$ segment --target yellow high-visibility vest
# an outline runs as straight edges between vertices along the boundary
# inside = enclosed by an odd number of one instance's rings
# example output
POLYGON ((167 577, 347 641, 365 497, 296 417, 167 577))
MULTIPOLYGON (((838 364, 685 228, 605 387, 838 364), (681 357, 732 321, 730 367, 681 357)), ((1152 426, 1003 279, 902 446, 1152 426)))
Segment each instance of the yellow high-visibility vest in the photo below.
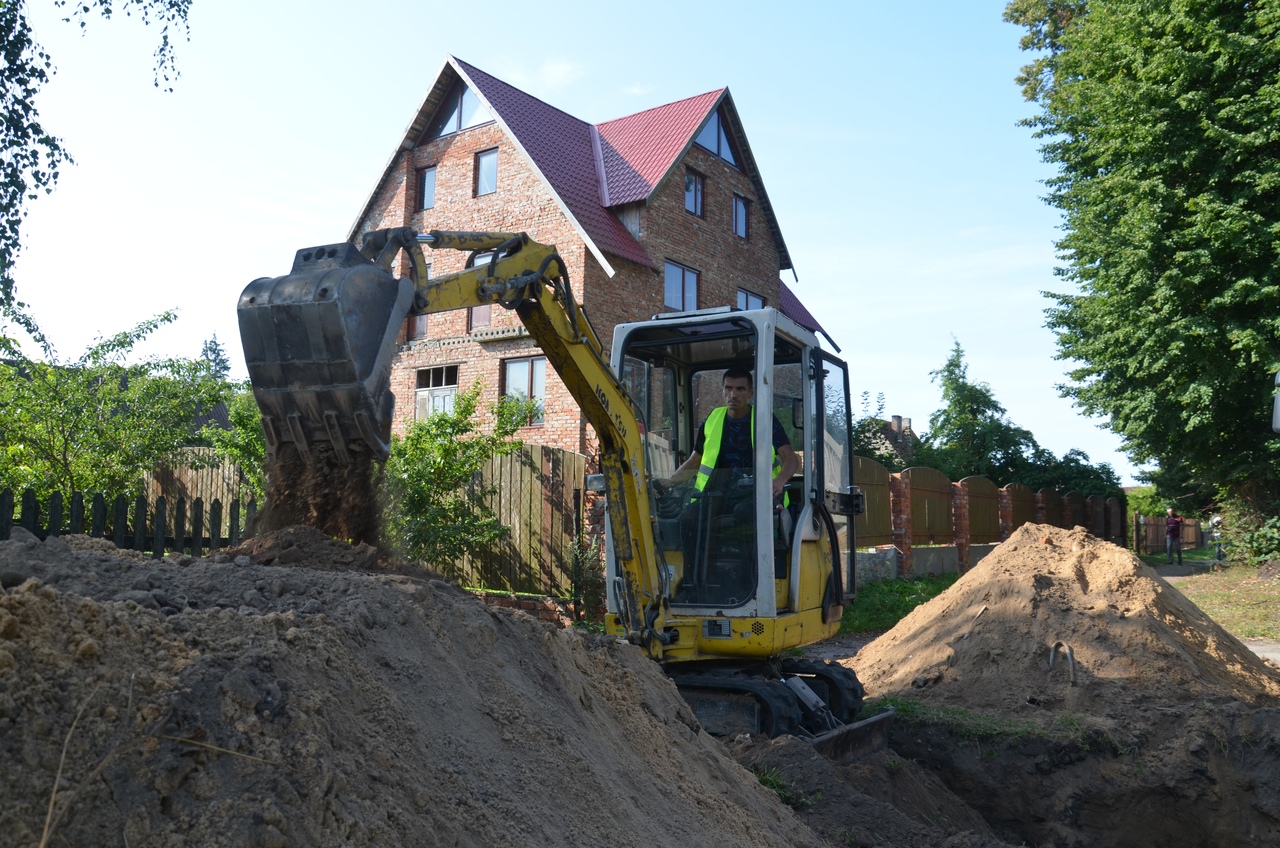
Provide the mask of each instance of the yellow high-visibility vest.
MULTIPOLYGON (((704 424, 704 443, 699 470, 694 483, 695 492, 703 492, 716 463, 721 447, 725 420, 727 416, 727 407, 719 407, 712 410, 704 424)), ((781 473, 781 463, 778 457, 776 448, 771 447, 772 455, 772 478, 776 478, 781 473)), ((751 440, 753 448, 755 431, 754 425, 755 409, 752 405, 750 426, 751 440)), ((789 506, 789 495, 784 492, 783 501, 784 506, 789 506)))

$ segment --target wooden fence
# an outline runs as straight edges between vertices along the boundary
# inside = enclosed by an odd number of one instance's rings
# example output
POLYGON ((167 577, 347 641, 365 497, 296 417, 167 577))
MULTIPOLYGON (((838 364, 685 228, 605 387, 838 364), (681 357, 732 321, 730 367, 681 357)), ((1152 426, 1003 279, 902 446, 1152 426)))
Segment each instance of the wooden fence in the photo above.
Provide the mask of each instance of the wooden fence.
POLYGON ((901 574, 909 574, 917 546, 955 546, 961 568, 970 564, 970 547, 994 544, 1008 538, 1014 530, 1031 521, 1066 528, 1082 525, 1099 538, 1124 546, 1129 544, 1123 504, 1119 498, 1085 497, 1075 492, 1060 494, 1051 487, 1035 492, 1019 482, 1000 487, 986 478, 971 476, 954 483, 939 470, 916 466, 894 475, 874 460, 855 456, 855 482, 863 492, 865 512, 855 520, 855 543, 859 549, 895 547, 901 574))
POLYGON ((575 573, 574 545, 579 542, 584 522, 584 486, 587 458, 579 453, 528 443, 512 455, 491 459, 478 484, 490 490, 486 500, 510 534, 481 555, 463 558, 448 576, 467 586, 487 589, 550 595, 558 597, 575 597, 581 576, 575 573))
POLYGON ((229 463, 216 463, 216 450, 208 447, 183 448, 182 455, 188 461, 174 465, 162 464, 154 471, 144 475, 142 492, 150 501, 163 496, 172 504, 184 498, 189 504, 198 499, 210 504, 217 499, 226 504, 247 499, 243 475, 238 465, 229 463))
POLYGON ((29 488, 16 501, 12 490, 5 489, 0 492, 0 541, 9 540, 13 526, 22 527, 42 539, 67 534, 86 534, 92 537, 109 539, 119 548, 149 552, 157 559, 166 553, 187 554, 198 557, 227 546, 237 546, 251 527, 257 511, 256 502, 251 500, 243 509, 240 500, 231 501, 224 517, 224 504, 215 498, 207 507, 201 497, 189 503, 182 497, 171 507, 164 496, 150 500, 140 495, 130 498, 122 494, 109 500, 102 492, 90 496, 87 512, 85 493, 74 493, 66 500, 61 493, 53 493, 43 505, 29 488))
MULTIPOLYGON (((1133 519, 1135 549, 1138 553, 1149 554, 1157 554, 1166 552, 1166 516, 1145 516, 1134 512, 1133 519)), ((1203 528, 1198 520, 1186 519, 1183 524, 1181 534, 1181 545, 1183 550, 1205 547, 1203 528)))

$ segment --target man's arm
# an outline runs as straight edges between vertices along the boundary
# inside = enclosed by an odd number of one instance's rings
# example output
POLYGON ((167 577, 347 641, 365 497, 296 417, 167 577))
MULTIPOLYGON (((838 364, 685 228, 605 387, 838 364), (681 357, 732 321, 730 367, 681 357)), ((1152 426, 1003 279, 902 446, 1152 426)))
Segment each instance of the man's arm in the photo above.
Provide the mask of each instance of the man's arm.
POLYGON ((800 458, 790 444, 785 444, 776 449, 781 461, 781 469, 779 475, 772 480, 772 491, 774 499, 781 496, 785 485, 800 467, 800 458))
POLYGON ((695 476, 701 464, 701 454, 695 450, 669 477, 655 481, 664 488, 670 488, 686 481, 695 476))

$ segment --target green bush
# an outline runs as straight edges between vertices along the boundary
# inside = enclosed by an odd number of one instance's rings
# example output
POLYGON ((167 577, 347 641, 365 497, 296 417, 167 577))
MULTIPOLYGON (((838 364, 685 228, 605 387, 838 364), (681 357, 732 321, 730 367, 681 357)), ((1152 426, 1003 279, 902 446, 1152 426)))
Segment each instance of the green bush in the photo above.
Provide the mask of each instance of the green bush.
POLYGON ((394 438, 385 470, 388 502, 387 531, 391 542, 410 558, 435 568, 448 567, 466 554, 476 554, 509 532, 484 500, 496 487, 480 485, 480 471, 491 458, 511 454, 522 445, 510 437, 537 412, 537 402, 505 396, 490 408, 494 419, 493 431, 481 432, 477 418, 480 383, 455 395, 452 412, 437 412, 412 425, 403 438, 394 438))
POLYGON ((1280 560, 1280 517, 1270 517, 1255 527, 1226 534, 1232 554, 1232 558, 1250 565, 1258 565, 1271 560, 1280 560))

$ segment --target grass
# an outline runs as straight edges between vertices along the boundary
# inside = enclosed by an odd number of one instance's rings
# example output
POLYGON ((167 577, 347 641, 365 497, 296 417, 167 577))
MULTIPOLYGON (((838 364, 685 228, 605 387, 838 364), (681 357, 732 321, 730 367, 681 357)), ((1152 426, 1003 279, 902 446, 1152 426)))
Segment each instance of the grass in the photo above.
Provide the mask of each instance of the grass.
POLYGON ((798 811, 808 808, 812 802, 801 793, 796 790, 791 782, 782 777, 780 772, 776 769, 753 770, 760 783, 765 787, 775 792, 784 804, 798 811))
POLYGON ((1275 612, 1280 606, 1280 582, 1257 580, 1257 568, 1236 564, 1221 571, 1190 576, 1177 582, 1177 588, 1212 619, 1237 638, 1255 638, 1280 639, 1280 619, 1275 612))
POLYGON ((928 705, 911 699, 898 696, 888 696, 876 700, 871 706, 892 708, 896 712, 895 720, 910 724, 938 724, 946 726, 963 738, 973 741, 1016 738, 1044 735, 1044 731, 1031 721, 1012 719, 997 715, 973 712, 957 708, 928 705))
POLYGON ((855 602, 845 609, 839 633, 847 633, 888 630, 915 608, 945 591, 959 578, 959 574, 952 573, 904 580, 887 580, 864 583, 859 586, 855 602))

